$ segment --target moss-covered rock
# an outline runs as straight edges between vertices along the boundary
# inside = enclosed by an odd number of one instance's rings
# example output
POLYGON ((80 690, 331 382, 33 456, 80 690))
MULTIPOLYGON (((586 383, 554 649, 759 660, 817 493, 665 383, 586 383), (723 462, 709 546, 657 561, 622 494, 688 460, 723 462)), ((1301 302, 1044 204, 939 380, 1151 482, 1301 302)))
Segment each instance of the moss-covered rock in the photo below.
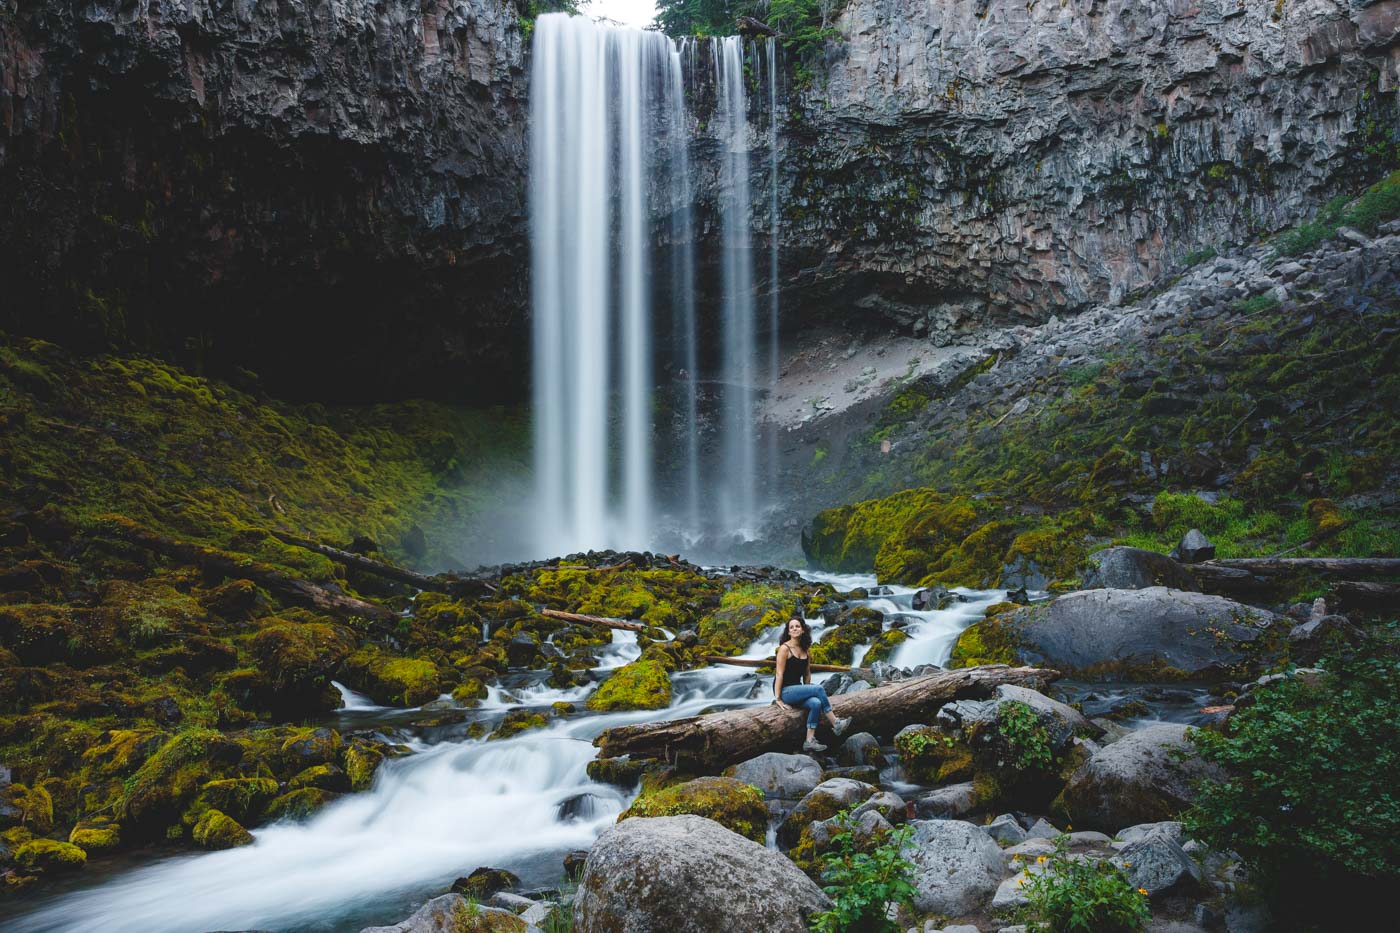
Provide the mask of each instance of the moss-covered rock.
POLYGON ((590 710, 599 711, 662 709, 670 704, 672 694, 670 677, 661 664, 655 661, 637 661, 626 665, 614 672, 589 698, 586 704, 590 710))
POLYGON ((286 793, 272 801, 266 809, 266 817, 269 821, 286 820, 296 821, 305 819, 338 797, 338 794, 318 788, 306 787, 286 793))
POLYGON ((79 847, 87 854, 107 851, 117 848, 120 844, 120 826, 102 817, 78 822, 70 832, 68 842, 79 847))
POLYGON ((54 828, 54 804, 50 790, 41 784, 37 784, 30 786, 16 783, 0 789, 6 802, 18 813, 20 823, 35 832, 46 833, 54 828))
POLYGON ((732 778, 720 777, 704 777, 656 790, 645 790, 619 818, 619 822, 630 817, 653 817, 692 814, 711 819, 740 834, 762 844, 765 838, 768 822, 768 813, 762 793, 754 787, 732 778))
POLYGON ((849 665, 853 658, 854 649, 877 638, 883 629, 883 614, 867 607, 856 607, 847 613, 835 629, 824 633, 822 639, 811 647, 811 661, 820 664, 849 665))
POLYGON ((36 839, 25 843, 16 850, 13 857, 16 866, 22 871, 28 872, 41 871, 62 871, 78 869, 85 865, 88 856, 83 849, 74 844, 47 839, 36 839))
POLYGON ((202 786, 199 799, 204 808, 218 810, 243 823, 251 824, 259 819, 267 804, 278 795, 279 785, 275 779, 263 777, 240 777, 211 781, 202 786))
POLYGON ((493 740, 506 739, 522 732, 547 726, 549 721, 544 714, 524 710, 510 710, 505 716, 500 724, 488 739, 493 740))
POLYGON ((366 791, 372 784, 374 775, 387 756, 381 747, 358 740, 353 740, 345 751, 344 760, 346 774, 349 780, 351 791, 366 791))
POLYGON ((345 792, 350 790, 350 781, 345 771, 333 764, 319 764, 303 770, 291 778, 288 783, 288 789, 295 790, 311 787, 334 792, 345 792))
POLYGON ((916 783, 935 785, 965 781, 971 778, 974 770, 971 749, 958 737, 946 735, 934 726, 912 725, 901 730, 896 736, 894 744, 906 775, 916 783))
POLYGON ((391 657, 374 648, 367 647, 359 650, 345 662, 353 673, 351 678, 357 688, 363 689, 376 699, 391 705, 416 707, 437 699, 450 681, 433 661, 421 658, 391 657))
POLYGON ((244 748, 213 729, 189 729, 170 738, 127 781, 117 811, 122 824, 144 834, 173 823, 188 803, 204 785, 241 760, 244 754, 244 748))
POLYGON ((216 809, 209 809, 193 827, 192 836, 195 843, 202 848, 214 850, 222 850, 250 844, 254 841, 252 835, 235 820, 216 809))

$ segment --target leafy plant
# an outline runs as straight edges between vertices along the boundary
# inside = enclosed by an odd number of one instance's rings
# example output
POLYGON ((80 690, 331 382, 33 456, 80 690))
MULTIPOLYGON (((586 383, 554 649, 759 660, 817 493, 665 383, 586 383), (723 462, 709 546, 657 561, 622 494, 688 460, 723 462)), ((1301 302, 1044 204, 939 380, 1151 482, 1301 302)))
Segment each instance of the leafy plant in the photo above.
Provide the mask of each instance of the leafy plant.
POLYGON ((943 748, 950 749, 956 746, 956 740, 951 736, 933 733, 929 730, 923 730, 915 732, 904 733, 897 737, 895 744, 900 752, 911 757, 916 757, 923 754, 931 748, 943 748))
POLYGON ((1228 779, 1203 783, 1197 802, 1183 819, 1191 836, 1216 849, 1236 851, 1276 900, 1287 903, 1291 913, 1308 907, 1294 902, 1296 895, 1323 888, 1341 892, 1400 882, 1400 794, 1394 777, 1400 769, 1400 721, 1395 700, 1400 694, 1400 624, 1392 620, 1355 649, 1338 652, 1324 662, 1327 673, 1319 678, 1291 677, 1258 689, 1254 702, 1232 716, 1227 734, 1198 729, 1192 736, 1204 757, 1227 770, 1228 779))
POLYGON ((1012 764, 1021 769, 1032 769, 1049 770, 1054 767, 1054 752, 1048 731, 1034 710, 1028 705, 1019 701, 1010 701, 999 706, 997 718, 998 730, 1006 742, 1014 760, 1012 764))
POLYGON ((1214 246, 1208 246, 1202 249, 1191 251, 1184 256, 1182 261, 1185 268, 1192 268, 1204 262, 1214 258, 1219 254, 1214 246))
POLYGON ((1041 857, 1044 870, 1029 874, 1023 886, 1029 902, 1022 912, 1022 918, 1030 930, 1039 933, 1127 933, 1143 929, 1150 916, 1145 890, 1134 888, 1120 869, 1110 862, 1071 858, 1068 852, 1068 836, 1057 838, 1055 853, 1041 857))
POLYGON ((883 933, 901 928, 887 916, 887 904, 906 906, 912 903, 915 890, 910 880, 914 867, 902 854, 912 834, 912 827, 904 826, 889 834, 885 840, 868 852, 860 852, 854 831, 855 827, 850 811, 844 811, 835 817, 838 830, 832 837, 833 849, 821 857, 821 878, 826 883, 823 888, 833 901, 833 908, 813 916, 811 929, 820 933, 845 933, 850 930, 865 933, 883 933))

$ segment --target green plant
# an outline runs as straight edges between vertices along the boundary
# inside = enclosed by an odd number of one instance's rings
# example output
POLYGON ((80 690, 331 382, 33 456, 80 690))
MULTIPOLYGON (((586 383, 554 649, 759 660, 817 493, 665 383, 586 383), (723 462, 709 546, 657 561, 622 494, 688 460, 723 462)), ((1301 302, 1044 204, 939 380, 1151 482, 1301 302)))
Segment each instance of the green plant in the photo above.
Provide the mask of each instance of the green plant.
POLYGON ((820 933, 844 933, 848 931, 875 933, 899 929, 899 925, 887 917, 887 904, 906 906, 912 902, 915 890, 910 880, 914 867, 902 854, 912 835, 912 827, 904 826, 889 834, 885 840, 868 852, 859 852, 850 811, 844 811, 835 817, 838 830, 832 837, 833 849, 821 857, 821 874, 825 891, 832 898, 833 908, 813 916, 811 929, 820 933))
POLYGON ((925 730, 916 732, 901 734, 896 740, 896 745, 899 751, 911 757, 916 757, 923 754, 931 748, 939 747, 949 749, 955 747, 956 741, 953 737, 939 734, 933 734, 925 730))
POLYGON ((1021 769, 1032 769, 1049 770, 1054 767, 1055 757, 1048 731, 1034 710, 1028 705, 1019 701, 1011 701, 1001 705, 997 712, 998 731, 1005 740, 1014 759, 1012 764, 1021 769))
POLYGON ((1030 930, 1040 933, 1126 933, 1143 929, 1150 916, 1145 890, 1134 888, 1120 869, 1110 862, 1074 859, 1068 855, 1068 837, 1060 836, 1053 855, 1040 857, 1043 870, 1030 873, 1022 886, 1029 902, 1022 912, 1022 918, 1030 930))
POLYGON ((1182 262, 1186 268, 1191 268, 1216 257, 1219 254, 1214 246, 1208 246, 1202 249, 1191 251, 1184 256, 1182 262))
POLYGON ((1306 911, 1308 904, 1296 903, 1297 893, 1323 886, 1330 890, 1355 892, 1400 881, 1400 794, 1394 777, 1400 769, 1400 718, 1396 714, 1396 697, 1400 695, 1400 623, 1391 620, 1354 649, 1339 650, 1323 661, 1326 673, 1319 678, 1292 676, 1256 690, 1252 704, 1241 708, 1230 720, 1228 733, 1198 730, 1192 736, 1204 759, 1223 767, 1229 777, 1202 783, 1199 799, 1184 817, 1189 835, 1215 849, 1236 851, 1274 899, 1287 903, 1289 912, 1306 911))
POLYGON ((1271 294, 1265 293, 1246 298, 1236 300, 1232 305, 1233 310, 1239 313, 1248 314, 1257 314, 1270 311, 1279 305, 1278 299, 1271 294))

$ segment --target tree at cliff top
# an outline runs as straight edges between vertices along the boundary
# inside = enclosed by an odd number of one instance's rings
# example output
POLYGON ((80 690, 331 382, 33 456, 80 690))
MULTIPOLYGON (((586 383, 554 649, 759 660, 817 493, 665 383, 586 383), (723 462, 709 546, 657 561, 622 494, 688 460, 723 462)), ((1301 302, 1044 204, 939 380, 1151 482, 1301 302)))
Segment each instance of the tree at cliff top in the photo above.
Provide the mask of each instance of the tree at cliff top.
POLYGON ((801 52, 835 34, 830 28, 831 22, 844 4, 843 0, 718 0, 657 0, 657 24, 670 36, 713 36, 731 34, 737 31, 736 23, 740 17, 749 17, 764 22, 778 32, 785 47, 801 52))

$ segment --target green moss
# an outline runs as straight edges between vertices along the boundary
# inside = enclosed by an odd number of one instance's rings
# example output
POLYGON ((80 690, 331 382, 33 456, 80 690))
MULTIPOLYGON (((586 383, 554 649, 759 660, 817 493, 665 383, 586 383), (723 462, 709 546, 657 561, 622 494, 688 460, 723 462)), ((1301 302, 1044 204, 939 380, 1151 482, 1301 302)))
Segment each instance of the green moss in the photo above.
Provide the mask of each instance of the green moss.
POLYGON ((45 839, 35 839, 20 846, 14 854, 14 860, 17 867, 24 871, 61 871, 81 868, 86 863, 87 854, 75 844, 45 839))
POLYGON ((671 684, 669 676, 661 664, 655 661, 637 661, 626 665, 615 672, 590 696, 586 704, 590 710, 599 711, 662 709, 669 705, 671 698, 671 684))
POLYGON ((367 790, 372 784, 374 774, 387 757, 379 747, 368 745, 360 741, 352 741, 344 756, 346 773, 353 791, 367 790))
POLYGON ((235 820, 215 809, 209 809, 193 827, 192 836, 195 843, 202 848, 214 850, 227 849, 251 844, 254 840, 250 833, 235 820))
POLYGON ((765 841, 768 822, 768 811, 761 791, 751 785, 726 777, 704 777, 695 780, 655 790, 645 790, 619 818, 619 822, 630 817, 654 817, 692 814, 711 819, 739 834, 760 843, 765 841))
POLYGON ((124 792, 118 804, 118 815, 124 825, 145 826, 172 821, 203 785, 218 775, 217 771, 242 758, 242 749, 214 730, 191 728, 167 740, 125 783, 124 792))
POLYGON ((10 805, 19 811, 21 824, 37 832, 46 833, 54 827, 54 806, 51 793, 47 788, 39 784, 28 786, 21 784, 11 784, 6 790, 10 805))
POLYGON ((899 629, 892 629, 883 632, 874 639, 869 649, 862 659, 862 664, 868 666, 878 661, 888 661, 893 654, 896 648, 909 639, 908 634, 899 629))
POLYGON ((120 826, 100 818, 95 820, 79 822, 70 832, 68 842, 79 847, 87 854, 107 851, 117 848, 120 844, 120 826))
POLYGON ((1016 651, 1018 644, 1013 625, 1008 614, 1000 613, 967 627, 960 633, 951 653, 949 668, 962 668, 993 664, 1016 664, 1016 651))
POLYGON ((267 804, 278 795, 279 787, 276 779, 261 777, 238 777, 207 782, 201 789, 200 800, 204 808, 218 810, 241 822, 249 822, 257 820, 267 804))
POLYGON ((286 793, 272 801, 267 808, 266 816, 269 821, 286 820, 296 821, 305 819, 336 798, 337 794, 319 788, 307 787, 286 793))
POLYGON ((971 751, 962 741, 944 734, 934 727, 926 726, 921 729, 902 731, 896 738, 895 746, 906 775, 915 782, 936 785, 968 780, 973 776, 973 765, 971 751))

